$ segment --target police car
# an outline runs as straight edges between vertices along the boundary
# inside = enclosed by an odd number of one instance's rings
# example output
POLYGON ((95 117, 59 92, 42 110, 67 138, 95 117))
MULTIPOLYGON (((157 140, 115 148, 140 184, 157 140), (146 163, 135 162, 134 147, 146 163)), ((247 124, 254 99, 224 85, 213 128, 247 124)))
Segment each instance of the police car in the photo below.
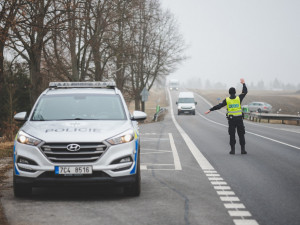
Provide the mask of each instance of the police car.
POLYGON ((146 113, 135 110, 131 116, 121 93, 115 86, 115 82, 51 82, 48 89, 43 92, 37 100, 30 113, 23 112, 16 114, 14 118, 19 121, 26 121, 19 131, 14 142, 14 163, 13 186, 15 196, 20 197, 30 195, 33 187, 44 186, 53 186, 69 184, 74 185, 109 184, 124 186, 124 194, 131 196, 138 196, 141 190, 140 163, 140 151, 139 134, 137 121, 146 119, 146 113))

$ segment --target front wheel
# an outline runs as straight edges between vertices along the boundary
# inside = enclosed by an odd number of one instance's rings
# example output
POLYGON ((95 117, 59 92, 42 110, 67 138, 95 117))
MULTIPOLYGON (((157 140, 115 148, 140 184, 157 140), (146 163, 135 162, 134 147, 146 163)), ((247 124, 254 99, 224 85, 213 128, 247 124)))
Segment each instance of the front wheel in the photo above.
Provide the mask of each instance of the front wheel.
POLYGON ((13 181, 13 186, 14 196, 17 197, 27 197, 31 195, 32 191, 32 186, 29 184, 20 184, 16 183, 15 176, 14 174, 13 181))
POLYGON ((135 181, 131 186, 127 187, 124 188, 124 194, 127 196, 138 197, 140 195, 141 191, 141 182, 140 165, 140 150, 139 148, 137 164, 137 169, 135 177, 135 181))

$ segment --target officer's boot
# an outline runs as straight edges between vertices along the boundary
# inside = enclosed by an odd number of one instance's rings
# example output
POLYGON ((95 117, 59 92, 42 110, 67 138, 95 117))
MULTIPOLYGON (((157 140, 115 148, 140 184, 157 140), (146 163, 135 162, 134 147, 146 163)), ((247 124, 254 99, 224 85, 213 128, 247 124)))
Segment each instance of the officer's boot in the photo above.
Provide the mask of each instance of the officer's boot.
POLYGON ((241 148, 241 154, 247 154, 247 152, 245 150, 245 145, 242 145, 241 148))
POLYGON ((230 150, 229 154, 235 154, 235 145, 231 145, 231 152, 230 150))

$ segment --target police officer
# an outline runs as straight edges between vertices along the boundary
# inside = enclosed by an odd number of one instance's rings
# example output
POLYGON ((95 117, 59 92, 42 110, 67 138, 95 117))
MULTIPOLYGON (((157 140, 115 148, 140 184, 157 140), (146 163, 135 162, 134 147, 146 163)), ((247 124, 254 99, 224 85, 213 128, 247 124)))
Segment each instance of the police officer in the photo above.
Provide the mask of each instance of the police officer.
POLYGON ((243 85, 243 89, 241 94, 238 96, 235 95, 236 91, 234 87, 229 88, 229 92, 230 96, 223 100, 223 102, 213 107, 204 114, 207 114, 211 112, 211 111, 218 110, 227 105, 227 115, 229 127, 228 130, 230 137, 230 143, 231 149, 230 154, 235 154, 235 143, 236 145, 235 132, 235 131, 237 127, 237 132, 238 134, 241 147, 241 154, 248 154, 245 150, 245 128, 243 122, 243 118, 241 106, 241 103, 248 91, 243 78, 241 78, 240 81, 243 85))

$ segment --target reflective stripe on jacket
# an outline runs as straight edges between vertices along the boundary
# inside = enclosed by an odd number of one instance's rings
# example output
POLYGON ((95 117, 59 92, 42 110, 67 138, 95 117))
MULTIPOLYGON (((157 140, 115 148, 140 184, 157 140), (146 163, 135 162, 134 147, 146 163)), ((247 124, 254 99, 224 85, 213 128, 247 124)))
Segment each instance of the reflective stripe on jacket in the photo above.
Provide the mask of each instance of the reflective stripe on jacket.
POLYGON ((237 116, 241 116, 242 114, 241 106, 240 101, 240 99, 238 95, 235 99, 230 99, 228 96, 226 99, 228 115, 237 116))

